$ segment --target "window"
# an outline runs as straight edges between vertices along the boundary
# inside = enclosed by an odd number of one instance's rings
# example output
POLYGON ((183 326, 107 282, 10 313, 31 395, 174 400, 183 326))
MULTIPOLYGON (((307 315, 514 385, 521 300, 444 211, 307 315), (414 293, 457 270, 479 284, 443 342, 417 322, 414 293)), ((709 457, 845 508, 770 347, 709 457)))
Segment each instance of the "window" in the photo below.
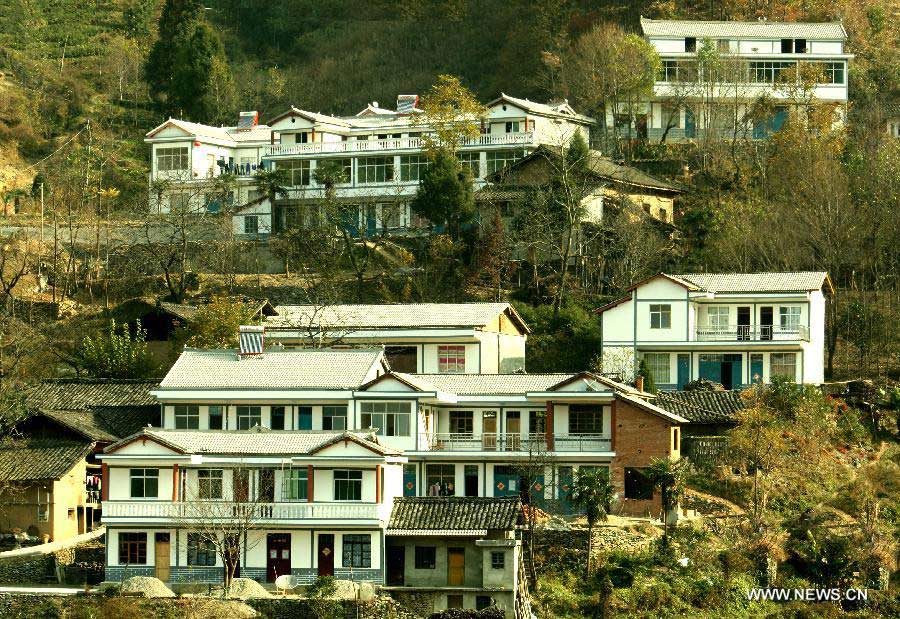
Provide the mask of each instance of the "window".
POLYGON ((405 210, 405 205, 398 202, 394 203, 386 203, 380 205, 381 218, 381 227, 384 229, 397 229, 403 227, 403 217, 405 210))
POLYGON ((198 533, 188 533, 187 542, 187 564, 190 566, 215 566, 217 553, 215 545, 211 540, 204 538, 198 533))
POLYGON ((278 162, 277 168, 285 171, 289 186, 306 186, 310 185, 311 173, 311 160, 286 160, 288 161, 278 162))
POLYGON ((174 408, 175 429, 199 429, 199 406, 195 405, 176 405, 174 408))
POLYGON ((223 471, 220 469, 198 469, 197 473, 198 477, 198 498, 202 500, 221 500, 223 497, 223 471))
POLYGON ((341 158, 339 159, 329 159, 320 161, 319 166, 323 166, 327 165, 335 168, 338 173, 337 177, 334 181, 338 184, 349 184, 352 180, 352 159, 348 158, 341 158))
POLYGON ((447 594, 447 608, 450 609, 452 608, 461 609, 463 608, 463 595, 459 594, 447 594))
POLYGON ((650 304, 650 329, 667 329, 671 328, 671 304, 650 304))
POLYGON ((770 377, 782 376, 793 382, 796 378, 796 353, 772 353, 770 357, 770 377))
POLYGON ((483 610, 492 606, 493 606, 493 600, 491 596, 481 595, 477 595, 476 598, 476 610, 483 610))
POLYGON ((457 156, 460 162, 462 168, 467 169, 471 172, 472 178, 476 179, 480 177, 480 152, 458 152, 457 156))
POLYGON ((258 216, 254 215, 247 215, 243 217, 244 221, 244 234, 258 234, 258 216))
POLYGON ((438 348, 438 369, 439 373, 465 373, 465 365, 466 349, 464 345, 440 345, 438 348))
POLYGON ((529 434, 534 435, 543 435, 546 431, 546 410, 533 410, 529 412, 529 434))
POLYGON ((652 499, 654 487, 650 479, 643 473, 642 469, 626 467, 624 473, 625 499, 646 500, 652 499))
POLYGON ((513 163, 524 156, 523 151, 513 150, 503 150, 501 151, 487 151, 486 156, 487 167, 486 172, 489 175, 500 170, 513 163))
POLYGON ((696 52, 697 46, 697 42, 696 37, 685 37, 685 52, 692 53, 696 52))
POLYGON ((342 538, 343 542, 343 559, 342 563, 343 567, 366 568, 371 566, 371 535, 348 534, 344 534, 342 538))
POLYGON ((709 329, 715 331, 727 331, 729 326, 729 307, 709 307, 707 310, 707 318, 709 329))
POLYGON ((823 64, 823 76, 822 83, 827 84, 837 84, 842 85, 845 83, 844 76, 844 62, 827 62, 823 64))
POLYGON ((379 183, 390 182, 394 180, 394 162, 393 157, 366 157, 357 159, 357 179, 359 183, 379 183))
POLYGON ((796 330, 800 328, 801 312, 801 308, 798 306, 779 307, 780 323, 781 328, 787 330, 796 330))
POLYGON ((449 416, 451 434, 460 435, 465 435, 471 437, 473 433, 473 411, 450 411, 449 416))
POLYGON ((157 172, 184 171, 189 169, 189 158, 188 147, 173 147, 169 148, 155 148, 156 159, 157 172))
POLYGON ((505 552, 491 552, 491 569, 505 569, 505 552))
POLYGON ((159 473, 158 469, 150 469, 139 468, 130 470, 131 498, 158 498, 158 481, 159 473))
POLYGON ((505 133, 516 133, 520 132, 520 121, 507 121, 505 124, 505 133))
POLYGON ((188 211, 190 207, 190 195, 188 194, 178 193, 180 194, 171 194, 169 197, 169 211, 175 213, 188 211))
POLYGON ((248 430, 256 426, 261 425, 261 406, 237 406, 237 430, 248 430))
POLYGON ((680 451, 680 428, 676 427, 672 429, 672 451, 680 451))
POLYGON ((592 405, 576 405, 574 404, 569 406, 569 434, 603 434, 603 413, 602 406, 592 405))
POLYGON ((683 81, 686 75, 682 75, 683 71, 683 62, 676 60, 663 60, 658 74, 657 75, 657 81, 666 82, 676 82, 683 81))
POLYGON ((308 469, 298 469, 289 469, 285 470, 282 484, 282 499, 285 501, 308 501, 308 469))
POLYGON ((209 429, 216 429, 220 430, 224 428, 223 422, 224 418, 223 413, 223 407, 220 405, 210 405, 208 408, 208 425, 209 429))
POLYGON ((661 128, 682 128, 681 115, 681 108, 664 102, 661 106, 661 128))
POLYGON ((411 404, 407 402, 363 402, 360 407, 362 427, 377 428, 377 434, 384 436, 410 436, 410 412, 411 404))
POLYGON ((796 68, 796 62, 786 61, 751 61, 749 64, 749 78, 752 83, 761 83, 774 84, 782 81, 782 75, 789 76, 785 71, 796 68))
POLYGON ((322 430, 342 431, 346 429, 346 421, 347 411, 346 406, 323 406, 322 413, 322 430))
POLYGON ((400 157, 400 181, 419 181, 423 173, 429 162, 425 156, 419 155, 405 155, 400 157))
POLYGON ((435 569, 436 563, 436 547, 432 546, 415 546, 415 569, 435 569))
POLYGON ((271 411, 270 427, 274 430, 285 430, 285 406, 272 406, 271 411))
POLYGON ((731 47, 730 40, 726 39, 720 39, 716 41, 717 49, 720 53, 729 53, 731 47))
POLYGON ((119 544, 119 563, 123 565, 142 565, 147 563, 147 533, 125 532, 120 532, 118 536, 119 544))
POLYGON ((300 406, 297 410, 297 430, 312 430, 312 407, 306 406, 300 406))
POLYGON ((456 466, 453 464, 428 464, 426 467, 426 484, 428 496, 455 496, 455 478, 456 466))
POLYGON ((789 54, 792 53, 806 53, 807 49, 807 43, 806 39, 781 39, 781 53, 789 54))
POLYGON ((643 359, 654 380, 657 385, 671 383, 670 366, 670 353, 644 353, 643 359))
POLYGON ((361 501, 362 475, 362 471, 356 470, 334 470, 334 499, 341 501, 361 501))

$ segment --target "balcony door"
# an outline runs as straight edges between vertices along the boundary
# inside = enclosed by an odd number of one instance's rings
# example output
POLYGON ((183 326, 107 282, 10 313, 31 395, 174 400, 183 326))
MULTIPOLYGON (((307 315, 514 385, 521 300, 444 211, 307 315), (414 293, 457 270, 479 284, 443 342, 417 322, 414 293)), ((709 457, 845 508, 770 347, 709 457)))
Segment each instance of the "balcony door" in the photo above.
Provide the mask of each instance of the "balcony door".
POLYGON ((759 340, 772 340, 773 330, 773 306, 765 306, 760 308, 760 331, 759 340))
POLYGON ((258 501, 262 503, 274 503, 275 469, 259 469, 258 501))
POLYGON ((515 451, 520 449, 521 415, 520 411, 510 411, 506 413, 506 430, 504 438, 505 446, 507 450, 515 451))
POLYGON ((497 411, 485 411, 483 414, 482 433, 483 439, 483 448, 486 450, 495 450, 497 447, 497 411))
POLYGON ((750 339, 751 319, 751 308, 748 306, 742 306, 737 308, 737 339, 742 341, 750 339))

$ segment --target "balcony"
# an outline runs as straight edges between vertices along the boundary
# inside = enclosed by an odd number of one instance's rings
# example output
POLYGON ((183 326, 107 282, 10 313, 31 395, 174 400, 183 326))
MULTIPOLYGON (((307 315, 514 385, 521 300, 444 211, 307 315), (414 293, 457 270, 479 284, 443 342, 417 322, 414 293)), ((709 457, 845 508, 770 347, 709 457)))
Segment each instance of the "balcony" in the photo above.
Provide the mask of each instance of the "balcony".
POLYGON ((776 325, 719 325, 715 326, 698 326, 696 330, 696 341, 703 341, 730 342, 747 341, 809 341, 809 330, 807 326, 801 325, 794 327, 784 327, 776 325))
MULTIPOLYGON (((431 436, 426 449, 433 451, 459 451, 535 453, 548 451, 545 434, 532 434, 524 437, 517 433, 484 433, 479 435, 471 433, 439 433, 431 436)), ((572 435, 554 435, 554 452, 612 452, 611 439, 601 434, 574 434, 572 435)))
POLYGON ((143 520, 184 521, 188 522, 201 520, 214 522, 238 519, 245 521, 264 522, 277 522, 311 520, 380 520, 382 505, 367 503, 312 503, 304 502, 256 503, 236 503, 228 501, 198 501, 188 502, 146 501, 127 501, 107 501, 103 503, 103 518, 105 522, 116 521, 122 522, 143 520))
MULTIPOLYGON (((317 142, 302 144, 277 144, 264 147, 264 157, 270 157, 323 154, 341 154, 372 153, 403 150, 418 151, 423 149, 426 141, 420 137, 407 137, 369 140, 355 140, 328 142, 317 142)), ((520 132, 504 134, 485 134, 465 141, 460 147, 499 146, 535 146, 535 137, 533 132, 520 132)))

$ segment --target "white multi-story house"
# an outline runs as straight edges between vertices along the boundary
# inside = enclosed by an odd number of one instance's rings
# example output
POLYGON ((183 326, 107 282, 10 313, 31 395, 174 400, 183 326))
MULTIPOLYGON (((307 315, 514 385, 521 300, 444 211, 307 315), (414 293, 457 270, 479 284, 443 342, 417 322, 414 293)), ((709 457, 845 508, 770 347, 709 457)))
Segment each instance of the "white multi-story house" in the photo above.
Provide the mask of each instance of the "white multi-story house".
POLYGON ((515 568, 516 544, 502 525, 469 525, 472 548, 462 549, 466 542, 436 544, 432 539, 456 535, 449 519, 446 532, 433 517, 412 528, 392 507, 396 497, 471 497, 474 501, 510 497, 566 504, 568 481, 584 467, 607 469, 619 493, 616 509, 629 514, 658 513, 659 499, 641 472, 653 457, 679 458, 681 418, 650 403, 640 391, 592 374, 411 374, 390 372, 382 350, 267 350, 248 330, 241 342, 259 342, 242 350, 185 350, 154 393, 162 407, 162 428, 148 428, 105 449, 102 458, 104 523, 107 527, 106 577, 114 582, 131 575, 153 575, 170 582, 221 582, 222 561, 196 533, 202 522, 231 515, 254 520, 240 548, 240 574, 268 582, 287 572, 308 583, 321 574, 410 587, 425 579, 430 589, 445 587, 443 607, 484 596, 480 589, 502 590, 501 575, 515 568), (448 566, 447 576, 408 571, 402 564, 408 548, 411 563, 419 545, 429 546, 426 570, 437 560, 448 566), (470 569, 497 569, 481 578, 469 578, 470 569))
POLYGON ((780 375, 796 382, 818 384, 824 381, 824 352, 826 297, 834 292, 826 272, 785 272, 781 273, 723 274, 704 273, 674 275, 661 273, 631 286, 623 297, 598 309, 602 328, 602 354, 604 371, 633 376, 637 362, 645 360, 658 389, 675 390, 698 378, 709 379, 733 390, 757 382, 770 382, 772 377, 780 375))
POLYGON ((296 348, 347 345, 361 347, 384 346, 386 358, 394 371, 417 373, 497 374, 525 370, 526 341, 530 330, 516 310, 508 303, 442 303, 334 305, 330 306, 284 305, 276 308, 277 315, 270 316, 265 320, 267 342, 280 344, 286 348, 296 348))
POLYGON ((854 57, 845 50, 847 35, 842 23, 792 23, 761 20, 752 22, 657 20, 641 18, 641 26, 644 36, 659 54, 662 64, 651 99, 638 120, 638 132, 658 141, 664 134, 671 141, 698 138, 708 131, 727 136, 763 138, 780 128, 788 116, 791 106, 803 105, 812 100, 837 104, 836 122, 841 122, 848 98, 848 62, 854 57), (718 57, 716 68, 711 66, 698 78, 698 53, 705 45, 712 46, 718 57), (750 109, 762 96, 774 103, 774 113, 767 118, 754 117, 750 109), (811 88, 800 88, 800 75, 807 75, 808 70, 816 70, 818 75, 811 88))
MULTIPOLYGON (((164 211, 179 208, 214 211, 220 207, 214 180, 227 170, 238 176, 238 187, 229 201, 237 208, 233 224, 235 233, 256 236, 277 232, 317 216, 316 206, 324 200, 324 188, 316 182, 315 169, 326 162, 340 166, 346 173, 336 188, 336 198, 356 210, 347 222, 360 234, 406 230, 415 224, 408 203, 418 188, 420 174, 426 165, 424 137, 431 133, 416 105, 416 96, 399 96, 397 110, 379 107, 376 101, 354 116, 331 116, 293 108, 260 126, 256 112, 243 113, 237 127, 213 127, 170 118, 147 134, 145 141, 151 145, 151 208, 164 211), (274 205, 254 186, 253 175, 260 167, 285 169, 289 177, 289 195, 277 197, 274 205)), ((576 113, 567 102, 542 104, 503 95, 487 104, 481 135, 460 145, 458 155, 461 161, 470 168, 477 186, 484 184, 484 178, 543 144, 558 145, 567 143, 578 132, 587 140, 593 119, 576 113)))

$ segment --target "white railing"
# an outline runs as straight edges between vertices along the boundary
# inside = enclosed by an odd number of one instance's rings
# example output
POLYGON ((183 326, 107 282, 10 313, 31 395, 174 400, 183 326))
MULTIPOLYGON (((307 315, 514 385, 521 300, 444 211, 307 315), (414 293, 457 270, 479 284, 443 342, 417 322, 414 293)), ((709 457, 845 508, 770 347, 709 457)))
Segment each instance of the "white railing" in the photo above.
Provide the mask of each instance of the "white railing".
POLYGON ((265 503, 241 503, 208 501, 177 502, 157 501, 104 501, 103 506, 103 517, 106 522, 113 518, 131 519, 152 518, 182 520, 205 520, 216 521, 238 518, 246 520, 251 519, 258 521, 315 520, 376 520, 380 518, 379 505, 375 504, 341 503, 307 503, 303 502, 265 503))
MULTIPOLYGON (((524 436, 518 433, 438 433, 432 435, 428 444, 428 449, 434 451, 499 451, 525 453, 532 453, 548 451, 547 438, 544 434, 532 434, 524 436)), ((567 434, 553 436, 554 447, 552 451, 598 451, 607 452, 611 451, 611 440, 603 434, 567 434)))
POLYGON ((696 330, 696 340, 701 341, 809 341, 809 329, 804 325, 799 325, 795 327, 784 327, 776 325, 709 325, 705 326, 698 326, 696 330))
MULTIPOLYGON (((404 138, 394 138, 362 140, 353 140, 329 142, 317 142, 302 144, 277 144, 264 147, 264 157, 272 157, 294 155, 358 153, 378 152, 408 150, 422 150, 425 145, 425 140, 420 137, 406 137, 404 138)), ((462 143, 460 147, 495 146, 525 146, 534 145, 534 132, 520 132, 504 134, 484 134, 475 138, 469 139, 462 143)))

